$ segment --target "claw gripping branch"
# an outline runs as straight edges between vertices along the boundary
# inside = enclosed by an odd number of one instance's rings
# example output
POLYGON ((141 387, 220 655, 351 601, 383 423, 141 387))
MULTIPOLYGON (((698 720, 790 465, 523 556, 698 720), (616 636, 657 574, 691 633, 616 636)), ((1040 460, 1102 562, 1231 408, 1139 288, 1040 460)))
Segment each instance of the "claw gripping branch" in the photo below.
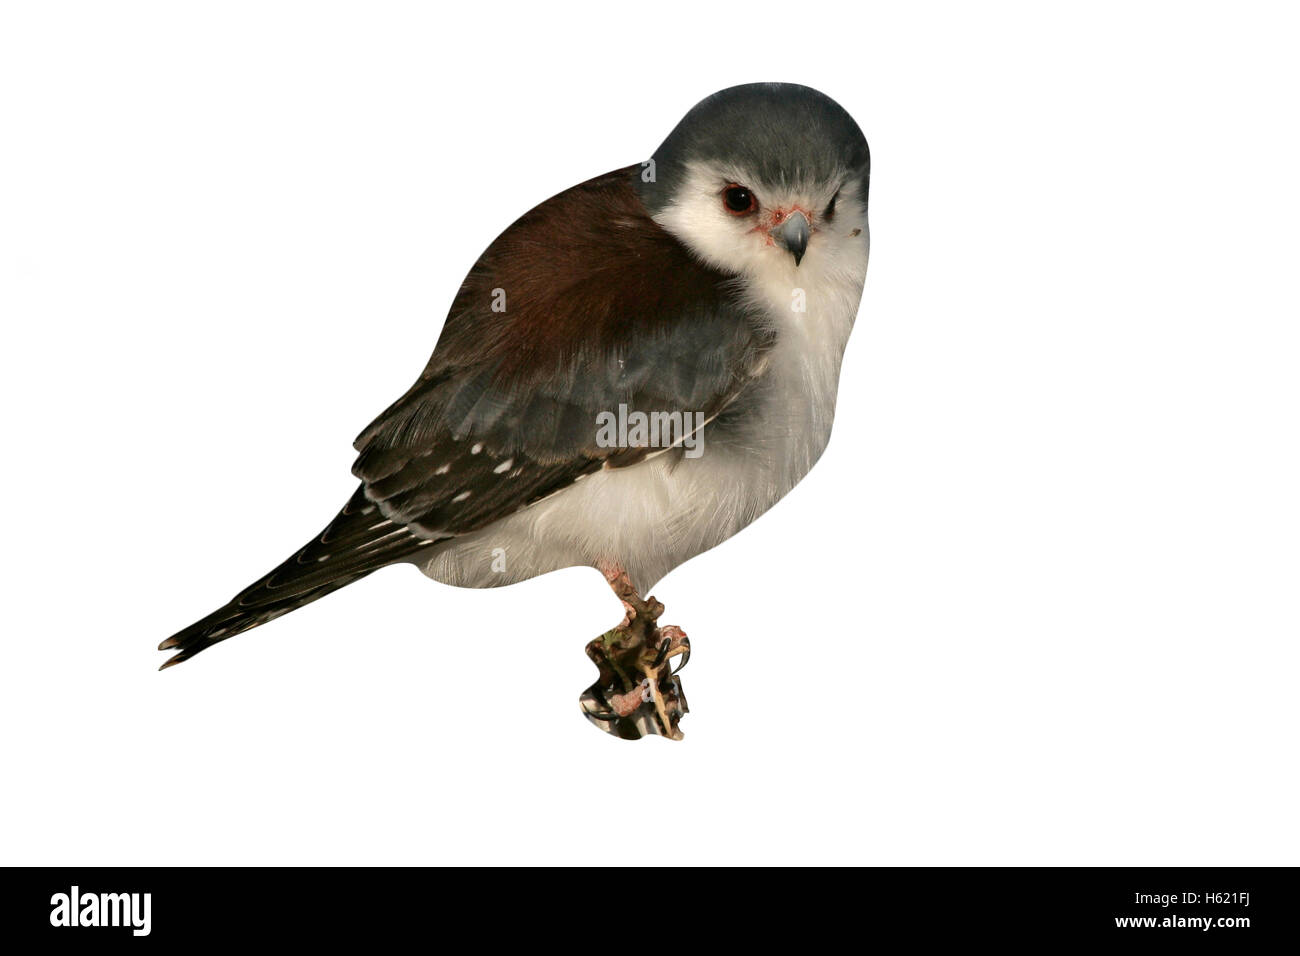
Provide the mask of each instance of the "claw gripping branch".
POLYGON ((656 623, 665 608, 652 596, 642 600, 625 573, 609 575, 610 585, 622 601, 626 611, 623 623, 588 643, 586 652, 599 669, 599 678, 581 697, 582 710, 589 720, 604 731, 626 739, 634 739, 653 734, 680 740, 683 736, 678 724, 689 709, 677 673, 690 659, 690 640, 680 628, 669 625, 660 628, 656 623), (677 668, 673 669, 673 657, 683 658, 677 668))

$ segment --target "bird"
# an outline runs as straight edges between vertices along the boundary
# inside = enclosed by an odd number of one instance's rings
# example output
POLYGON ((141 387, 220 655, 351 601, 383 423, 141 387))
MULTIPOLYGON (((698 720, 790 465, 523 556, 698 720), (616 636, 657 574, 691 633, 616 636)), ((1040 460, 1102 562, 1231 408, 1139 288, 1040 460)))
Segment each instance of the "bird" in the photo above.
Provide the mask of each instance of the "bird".
POLYGON ((434 350, 417 381, 355 439, 355 492, 322 533, 222 607, 163 641, 165 669, 392 564, 412 563, 443 584, 481 588, 511 584, 562 568, 587 566, 600 570, 626 609, 623 622, 586 646, 601 678, 580 698, 588 720, 617 737, 682 736, 678 723, 687 708, 678 673, 691 651, 685 631, 656 623, 663 608, 649 592, 670 570, 731 537, 773 506, 808 473, 830 440, 843 355, 858 312, 869 259, 870 148, 857 122, 834 99, 810 87, 791 83, 750 83, 717 91, 691 108, 649 158, 585 181, 535 206, 501 233, 471 268, 453 300, 434 350))

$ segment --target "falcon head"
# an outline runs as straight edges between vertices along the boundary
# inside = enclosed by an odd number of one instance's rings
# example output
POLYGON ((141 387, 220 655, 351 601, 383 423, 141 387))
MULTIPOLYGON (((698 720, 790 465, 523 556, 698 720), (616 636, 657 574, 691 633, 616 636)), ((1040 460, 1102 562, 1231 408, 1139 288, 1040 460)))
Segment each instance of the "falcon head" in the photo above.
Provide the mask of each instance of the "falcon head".
POLYGON ((712 267, 740 276, 792 272, 806 261, 833 268, 836 262, 865 255, 870 161, 867 143, 854 119, 828 96, 808 87, 778 82, 735 86, 708 97, 690 111, 641 170, 637 188, 642 201, 656 222, 712 267))

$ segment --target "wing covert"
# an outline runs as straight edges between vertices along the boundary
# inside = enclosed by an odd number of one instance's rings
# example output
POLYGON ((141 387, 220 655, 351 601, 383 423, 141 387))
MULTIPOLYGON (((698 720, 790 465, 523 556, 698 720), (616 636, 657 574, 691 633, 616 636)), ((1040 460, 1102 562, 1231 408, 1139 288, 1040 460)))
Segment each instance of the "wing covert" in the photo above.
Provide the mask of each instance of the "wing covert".
POLYGON ((546 201, 516 222, 489 247, 462 284, 433 355, 417 383, 360 435, 354 472, 386 517, 424 535, 450 535, 473 531, 561 489, 594 469, 633 465, 655 449, 604 447, 598 442, 598 415, 619 410, 701 414, 710 421, 750 383, 774 337, 765 321, 735 298, 728 277, 696 261, 646 214, 631 184, 636 167, 593 179, 546 201))

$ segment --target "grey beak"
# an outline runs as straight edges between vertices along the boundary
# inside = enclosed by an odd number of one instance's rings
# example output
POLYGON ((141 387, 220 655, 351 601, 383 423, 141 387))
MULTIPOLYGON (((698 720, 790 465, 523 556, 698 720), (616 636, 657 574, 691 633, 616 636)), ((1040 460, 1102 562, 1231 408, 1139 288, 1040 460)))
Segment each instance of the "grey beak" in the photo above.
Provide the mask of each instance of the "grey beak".
POLYGON ((805 214, 795 211, 778 228, 771 230, 771 236, 794 255, 796 266, 800 264, 809 241, 811 229, 805 214))

